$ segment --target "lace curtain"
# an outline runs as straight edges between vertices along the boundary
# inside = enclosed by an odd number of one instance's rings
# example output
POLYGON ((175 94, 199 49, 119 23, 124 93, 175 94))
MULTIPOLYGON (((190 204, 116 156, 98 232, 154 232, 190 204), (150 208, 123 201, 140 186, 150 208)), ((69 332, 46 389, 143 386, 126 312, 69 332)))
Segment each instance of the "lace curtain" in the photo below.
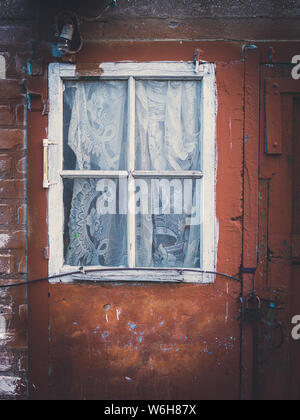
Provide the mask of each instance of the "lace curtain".
MULTIPOLYGON (((136 81, 136 166, 138 170, 167 171, 181 171, 200 170, 201 166, 200 143, 200 83, 192 81, 136 81)), ((190 201, 186 205, 186 214, 137 215, 136 224, 137 237, 136 256, 137 265, 149 267, 200 267, 200 224, 191 225, 189 220, 192 213, 192 208, 200 204, 196 189, 195 181, 190 187, 190 201)), ((156 183, 152 195, 159 197, 160 193, 156 183)), ((176 195, 174 199, 173 209, 176 208, 176 195)), ((159 204, 163 207, 162 196, 159 204)), ((180 195, 177 200, 182 200, 180 195)))
POLYGON ((200 82, 188 81, 136 81, 136 138, 137 142, 136 161, 136 169, 143 170, 162 170, 179 171, 200 170, 200 87, 200 82))
MULTIPOLYGON (((200 118, 200 83, 192 81, 136 81, 136 170, 149 170, 188 171, 201 169, 200 118)), ((112 81, 108 82, 67 82, 64 97, 64 168, 82 170, 127 170, 127 156, 129 148, 127 136, 127 81, 112 81)), ((103 192, 97 186, 100 180, 92 179, 76 179, 65 181, 64 189, 65 217, 65 263, 74 266, 82 265, 128 266, 127 238, 127 215, 98 214, 96 201, 103 192)), ((200 222, 194 225, 190 222, 193 211, 200 208, 198 184, 194 180, 189 183, 189 202, 185 204, 184 214, 137 214, 136 219, 136 265, 142 267, 200 267, 200 222)), ((156 183, 151 191, 152 196, 159 196, 160 191, 156 183)), ((174 194, 171 209, 176 207, 176 200, 182 200, 182 196, 174 194)), ((162 196, 159 201, 160 210, 163 206, 162 196)), ((117 198, 119 193, 117 184, 117 198)))
MULTIPOLYGON (((76 83, 70 82, 66 84, 64 96, 64 117, 65 122, 64 131, 64 169, 89 170, 121 170, 126 169, 127 153, 127 81, 114 81, 112 82, 88 82, 76 83)), ((75 179, 64 183, 65 225, 64 239, 65 245, 65 264, 73 266, 128 266, 127 243, 127 215, 109 214, 97 214, 97 200, 104 191, 99 188, 99 179, 75 179)))

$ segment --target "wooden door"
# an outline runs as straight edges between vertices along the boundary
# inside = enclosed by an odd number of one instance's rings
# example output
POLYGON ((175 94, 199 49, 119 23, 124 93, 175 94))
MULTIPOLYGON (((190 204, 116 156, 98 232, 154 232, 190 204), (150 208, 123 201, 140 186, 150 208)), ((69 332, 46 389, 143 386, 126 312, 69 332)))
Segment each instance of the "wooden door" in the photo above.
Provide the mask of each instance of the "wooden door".
POLYGON ((258 395, 260 399, 299 399, 299 344, 291 338, 293 316, 300 313, 299 263, 297 243, 299 236, 299 127, 300 113, 298 93, 300 89, 299 82, 292 79, 290 66, 279 64, 270 66, 262 66, 261 93, 262 113, 261 140, 261 149, 259 213, 259 263, 256 284, 257 293, 261 296, 263 304, 263 321, 260 327, 259 360, 259 373, 257 380, 258 395))
MULTIPOLYGON (((294 98, 293 133, 293 204, 292 227, 292 276, 291 293, 292 297, 291 302, 291 315, 292 319, 295 315, 300 315, 300 97, 294 98)), ((296 341, 291 338, 291 371, 290 394, 290 398, 296 400, 300 400, 300 387, 299 383, 300 367, 300 340, 296 341)))

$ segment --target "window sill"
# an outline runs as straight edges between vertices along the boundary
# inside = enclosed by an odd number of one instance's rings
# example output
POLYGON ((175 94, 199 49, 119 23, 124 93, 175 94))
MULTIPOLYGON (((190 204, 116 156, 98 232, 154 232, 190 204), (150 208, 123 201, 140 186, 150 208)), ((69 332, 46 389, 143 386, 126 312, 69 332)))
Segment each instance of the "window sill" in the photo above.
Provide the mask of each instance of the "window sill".
POLYGON ((55 279, 50 283, 72 283, 76 282, 97 283, 163 283, 181 284, 183 283, 206 284, 211 284, 215 282, 215 275, 211 273, 202 270, 182 268, 171 269, 157 268, 144 268, 136 269, 116 268, 93 268, 79 269, 77 270, 82 272, 74 274, 78 268, 75 267, 69 268, 62 270, 63 277, 55 279), (65 276, 69 270, 70 275, 65 276))

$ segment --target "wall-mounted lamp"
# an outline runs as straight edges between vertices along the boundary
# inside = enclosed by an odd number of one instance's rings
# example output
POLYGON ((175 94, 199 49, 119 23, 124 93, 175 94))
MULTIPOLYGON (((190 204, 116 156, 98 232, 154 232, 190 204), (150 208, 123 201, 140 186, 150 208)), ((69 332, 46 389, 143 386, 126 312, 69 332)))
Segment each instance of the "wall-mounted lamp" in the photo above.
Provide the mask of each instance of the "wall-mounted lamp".
POLYGON ((73 37, 74 32, 74 28, 73 24, 65 24, 60 34, 59 39, 57 45, 57 50, 61 52, 63 54, 68 54, 71 50, 71 45, 73 37))
POLYGON ((103 11, 97 16, 93 17, 89 17, 81 16, 72 11, 62 11, 55 17, 56 37, 58 40, 56 46, 57 50, 63 55, 71 54, 75 54, 79 52, 83 45, 83 41, 81 36, 79 27, 81 23, 85 22, 91 22, 96 21, 101 19, 107 10, 111 8, 115 8, 117 4, 117 0, 110 0, 110 1, 103 11))
POLYGON ((79 30, 79 18, 75 12, 67 11, 63 11, 56 16, 55 20, 56 32, 56 36, 58 40, 56 46, 58 51, 63 55, 71 54, 75 54, 81 50, 83 42, 79 30))

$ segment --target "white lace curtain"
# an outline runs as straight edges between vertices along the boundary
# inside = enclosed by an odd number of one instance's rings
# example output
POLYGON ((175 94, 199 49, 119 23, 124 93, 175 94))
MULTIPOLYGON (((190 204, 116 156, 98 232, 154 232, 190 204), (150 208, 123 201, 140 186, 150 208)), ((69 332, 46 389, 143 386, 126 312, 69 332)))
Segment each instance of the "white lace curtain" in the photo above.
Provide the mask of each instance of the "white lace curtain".
POLYGON ((127 166, 127 160, 126 158, 128 149, 127 138, 127 81, 114 81, 112 82, 95 82, 67 83, 65 93, 65 103, 71 112, 69 125, 67 129, 65 140, 76 156, 76 168, 71 169, 90 170, 125 170, 127 166))
MULTIPOLYGON (((192 81, 136 81, 136 170, 151 170, 188 171, 201 169, 200 118, 200 83, 192 81)), ((65 93, 65 107, 64 164, 66 169, 93 170, 128 170, 127 157, 129 149, 127 119, 127 81, 105 81, 103 82, 67 82, 65 93)), ((98 215, 95 203, 100 193, 96 188, 97 180, 92 179, 76 180, 65 186, 65 212, 66 216, 65 237, 65 263, 71 265, 81 265, 128 266, 127 241, 127 215, 98 215)), ((191 199, 186 214, 136 215, 136 266, 151 267, 200 267, 200 226, 189 223, 193 205, 199 205, 195 183, 193 183, 191 199)))
POLYGON ((183 82, 179 81, 137 81, 136 86, 136 130, 137 150, 136 169, 143 170, 166 170, 177 171, 200 170, 200 101, 200 83, 192 81, 183 82))
MULTIPOLYGON (((65 121, 65 165, 67 169, 88 170, 119 170, 126 169, 127 143, 127 81, 114 81, 112 82, 97 82, 67 83, 64 96, 65 100, 65 115, 69 117, 69 121, 65 121), (74 161, 73 168, 69 167, 69 161, 74 161), (72 151, 76 159, 71 160, 72 151)), ((97 189, 97 179, 75 179, 72 185, 65 183, 65 217, 66 221, 65 230, 65 264, 73 266, 127 266, 128 262, 127 249, 127 215, 99 215, 96 206, 97 199, 101 193, 97 189)))

